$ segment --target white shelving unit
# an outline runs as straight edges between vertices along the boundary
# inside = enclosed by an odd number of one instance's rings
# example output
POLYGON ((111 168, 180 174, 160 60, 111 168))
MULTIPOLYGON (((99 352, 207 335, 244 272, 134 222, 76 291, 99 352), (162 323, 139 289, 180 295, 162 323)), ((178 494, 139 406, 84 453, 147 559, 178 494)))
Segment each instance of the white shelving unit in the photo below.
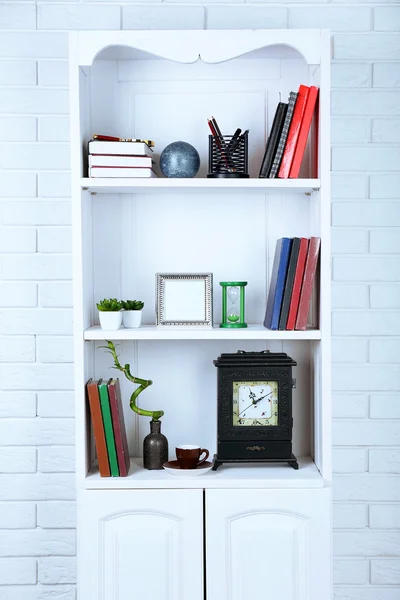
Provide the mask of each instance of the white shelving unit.
POLYGON ((73 193, 76 449, 78 501, 78 600, 127 600, 133 597, 149 600, 244 600, 264 595, 292 600, 327 600, 331 599, 330 219, 330 150, 329 123, 330 39, 327 32, 312 30, 241 31, 123 31, 79 32, 70 34, 71 130, 73 193), (148 420, 134 416, 127 400, 133 388, 121 379, 130 453, 134 458, 127 478, 101 478, 98 473, 84 389, 87 379, 112 376, 110 357, 100 347, 107 338, 119 342, 121 361, 130 363, 134 373, 155 383, 140 397, 144 407, 165 410, 161 428, 169 439, 171 459, 178 443, 199 443, 213 454, 216 447, 216 370, 211 362, 223 352, 267 349, 286 352, 297 361, 293 408, 293 452, 300 458, 298 471, 282 465, 230 465, 197 478, 177 478, 165 472, 144 470, 140 458, 143 439, 148 432, 148 420), (314 302, 307 331, 270 331, 262 326, 276 242, 281 236, 321 236, 320 293, 314 302), (87 179, 86 144, 94 133, 156 139, 156 155, 170 142, 184 138, 200 152, 201 168, 195 179, 87 179), (319 86, 318 178, 311 178, 312 150, 307 149, 300 180, 259 180, 257 176, 277 103, 302 83, 319 86), (156 272, 214 272, 214 328, 207 330, 179 329, 166 330, 155 327, 155 276, 156 272), (250 180, 207 180, 207 115, 216 116, 224 132, 249 128, 250 180), (145 303, 142 328, 135 330, 104 331, 99 328, 95 303, 109 296, 142 299, 145 303), (247 330, 219 329, 221 297, 218 280, 247 280, 246 305, 247 330))

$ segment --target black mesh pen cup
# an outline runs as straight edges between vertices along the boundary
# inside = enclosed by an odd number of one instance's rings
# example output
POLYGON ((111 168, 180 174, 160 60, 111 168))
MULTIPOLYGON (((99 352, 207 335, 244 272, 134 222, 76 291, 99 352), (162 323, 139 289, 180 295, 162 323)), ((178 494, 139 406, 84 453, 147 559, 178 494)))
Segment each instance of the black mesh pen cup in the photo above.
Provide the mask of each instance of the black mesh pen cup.
POLYGON ((209 134, 209 159, 208 178, 248 178, 248 133, 246 132, 238 137, 225 135, 217 138, 209 134))

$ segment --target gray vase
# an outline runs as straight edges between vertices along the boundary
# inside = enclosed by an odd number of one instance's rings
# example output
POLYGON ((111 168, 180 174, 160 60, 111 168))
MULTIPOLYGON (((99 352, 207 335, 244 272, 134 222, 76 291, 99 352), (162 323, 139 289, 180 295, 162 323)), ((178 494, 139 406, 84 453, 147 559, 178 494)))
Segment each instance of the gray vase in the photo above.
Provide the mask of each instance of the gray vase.
POLYGON ((152 470, 160 470, 163 468, 163 464, 168 461, 168 440, 161 432, 161 421, 150 421, 150 433, 144 438, 143 445, 143 465, 145 469, 152 470))

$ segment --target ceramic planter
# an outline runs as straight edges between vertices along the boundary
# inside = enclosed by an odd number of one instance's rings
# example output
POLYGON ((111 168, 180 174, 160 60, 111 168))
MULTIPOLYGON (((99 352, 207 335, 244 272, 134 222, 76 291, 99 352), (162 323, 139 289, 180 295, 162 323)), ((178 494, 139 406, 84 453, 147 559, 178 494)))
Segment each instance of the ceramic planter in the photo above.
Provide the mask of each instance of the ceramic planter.
POLYGON ((122 312, 123 324, 125 328, 136 328, 140 327, 141 323, 142 314, 142 310, 125 310, 122 312))
POLYGON ((122 311, 99 311, 99 315, 100 325, 102 329, 107 330, 117 330, 121 327, 122 321, 122 311))

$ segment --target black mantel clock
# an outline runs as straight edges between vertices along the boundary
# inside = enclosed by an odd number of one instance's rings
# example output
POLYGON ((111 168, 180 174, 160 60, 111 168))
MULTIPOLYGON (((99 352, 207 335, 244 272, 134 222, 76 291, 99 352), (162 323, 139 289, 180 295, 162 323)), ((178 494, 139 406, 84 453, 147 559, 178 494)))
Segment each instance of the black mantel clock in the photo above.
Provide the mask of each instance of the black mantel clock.
POLYGON ((294 469, 298 469, 297 459, 292 453, 292 369, 297 363, 285 353, 273 353, 268 351, 256 352, 239 351, 233 354, 223 354, 213 363, 218 369, 218 439, 217 453, 214 457, 213 471, 224 463, 264 462, 269 463, 282 462, 290 464, 294 469))

